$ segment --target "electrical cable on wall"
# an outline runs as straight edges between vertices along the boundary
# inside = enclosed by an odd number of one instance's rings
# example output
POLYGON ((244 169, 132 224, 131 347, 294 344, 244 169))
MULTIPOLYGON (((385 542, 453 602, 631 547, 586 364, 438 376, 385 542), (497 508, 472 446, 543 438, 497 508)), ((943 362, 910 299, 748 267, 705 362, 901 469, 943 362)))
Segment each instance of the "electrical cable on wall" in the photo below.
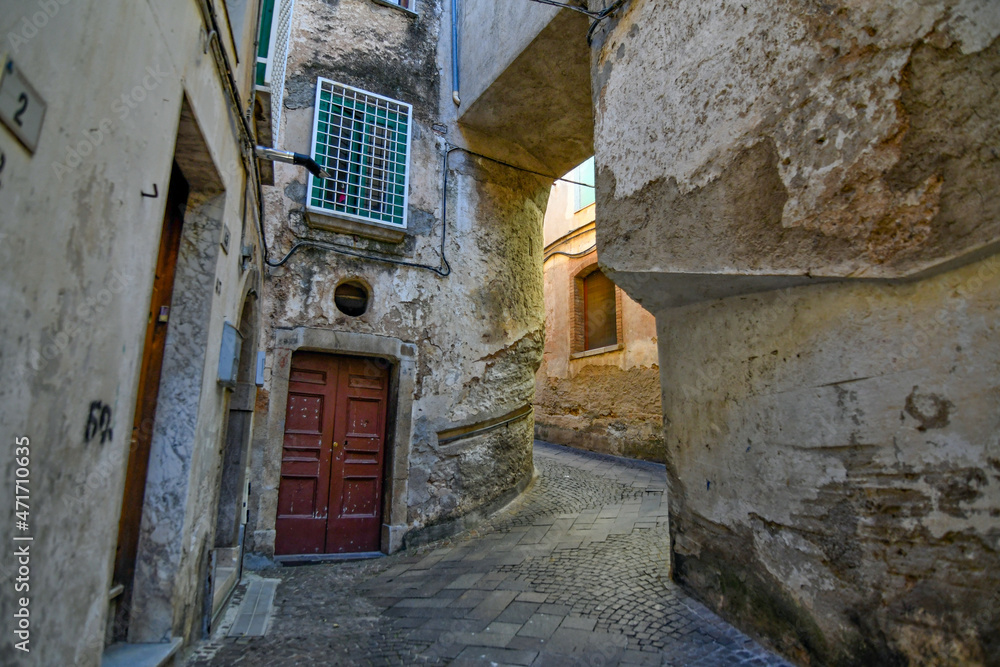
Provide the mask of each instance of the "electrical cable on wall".
POLYGON ((598 20, 605 18, 623 4, 625 0, 617 0, 614 4, 599 11, 589 10, 584 6, 574 5, 556 0, 530 0, 534 2, 571 10, 585 15, 593 19, 598 20))
POLYGON ((452 145, 449 151, 460 150, 468 154, 517 170, 551 179, 554 181, 564 182, 585 187, 595 188, 595 184, 588 184, 532 170, 522 167, 464 148, 452 145))
POLYGON ((286 255, 276 262, 268 261, 268 266, 275 268, 282 266, 301 248, 309 247, 324 250, 368 260, 388 263, 396 265, 429 270, 443 277, 447 277, 452 270, 445 259, 439 267, 375 256, 355 251, 344 246, 340 246, 335 243, 305 239, 294 243, 286 255))
POLYGON ((573 259, 585 256, 596 250, 597 246, 595 244, 584 250, 576 253, 571 253, 564 251, 553 251, 544 256, 543 262, 548 261, 552 256, 561 255, 573 259))
POLYGON ((442 226, 442 232, 440 244, 440 253, 441 261, 438 267, 419 263, 377 256, 361 252, 345 246, 329 242, 306 239, 295 242, 286 254, 278 262, 266 261, 268 266, 276 268, 285 264, 299 249, 307 247, 325 250, 358 258, 431 271, 442 277, 447 277, 451 272, 451 267, 446 257, 445 250, 447 235, 447 198, 449 165, 448 160, 451 153, 458 148, 447 145, 443 160, 442 226))
POLYGON ((588 16, 592 22, 587 34, 588 45, 591 44, 593 34, 600 22, 608 18, 613 14, 624 4, 626 0, 617 0, 610 5, 598 11, 590 10, 585 7, 569 4, 555 0, 530 0, 533 2, 557 7, 577 12, 588 16))

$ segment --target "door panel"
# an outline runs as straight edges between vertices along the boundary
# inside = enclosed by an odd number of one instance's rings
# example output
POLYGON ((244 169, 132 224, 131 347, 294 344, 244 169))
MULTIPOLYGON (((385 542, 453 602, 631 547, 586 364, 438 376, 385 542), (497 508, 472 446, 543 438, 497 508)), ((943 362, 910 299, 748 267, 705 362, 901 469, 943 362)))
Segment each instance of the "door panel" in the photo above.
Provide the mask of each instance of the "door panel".
POLYGON ((293 356, 287 403, 277 514, 275 554, 324 554, 329 485, 330 447, 336 398, 337 363, 323 355, 305 354, 293 356))
POLYGON ((334 450, 334 481, 331 485, 330 512, 327 536, 327 548, 330 553, 377 551, 380 542, 385 421, 387 411, 388 373, 386 368, 363 359, 345 358, 342 364, 339 385, 341 397, 338 407, 338 421, 335 440, 341 445, 334 450))
POLYGON ((277 555, 343 553, 378 550, 381 530, 382 486, 388 387, 387 368, 362 359, 312 353, 296 353, 292 358, 279 493, 276 550, 277 555))

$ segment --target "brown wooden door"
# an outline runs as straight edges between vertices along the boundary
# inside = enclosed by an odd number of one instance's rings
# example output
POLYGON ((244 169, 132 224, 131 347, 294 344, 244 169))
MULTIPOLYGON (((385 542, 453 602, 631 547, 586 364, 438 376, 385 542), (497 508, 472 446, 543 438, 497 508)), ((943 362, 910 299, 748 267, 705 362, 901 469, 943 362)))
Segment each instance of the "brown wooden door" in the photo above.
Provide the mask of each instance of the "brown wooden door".
POLYGON ((617 344, 616 292, 614 283, 598 269, 587 275, 583 282, 584 292, 584 308, 585 320, 584 324, 585 342, 585 350, 594 349, 617 344))
POLYGON ((125 631, 135 565, 150 452, 169 318, 169 313, 182 231, 184 210, 188 196, 188 184, 175 164, 168 191, 145 334, 130 446, 119 526, 113 583, 125 586, 118 609, 115 627, 118 635, 125 631))
POLYGON ((327 532, 327 553, 378 551, 380 542, 385 421, 387 412, 388 373, 385 367, 364 359, 344 358, 340 361, 337 413, 334 431, 336 446, 333 451, 330 499, 330 513, 327 532))
POLYGON ((276 555, 350 553, 379 550, 381 529, 382 487, 389 373, 384 366, 363 359, 314 353, 295 353, 291 363, 279 492, 275 551, 276 555))

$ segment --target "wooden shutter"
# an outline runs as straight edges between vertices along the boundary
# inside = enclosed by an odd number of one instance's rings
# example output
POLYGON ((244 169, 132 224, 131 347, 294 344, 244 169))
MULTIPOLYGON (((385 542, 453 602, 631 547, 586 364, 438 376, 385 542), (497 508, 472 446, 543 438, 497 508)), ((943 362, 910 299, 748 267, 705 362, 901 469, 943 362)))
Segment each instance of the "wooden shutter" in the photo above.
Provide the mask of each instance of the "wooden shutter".
POLYGON ((617 331, 615 285, 599 269, 586 276, 583 282, 584 292, 584 330, 585 334, 584 349, 588 350, 617 344, 617 331))

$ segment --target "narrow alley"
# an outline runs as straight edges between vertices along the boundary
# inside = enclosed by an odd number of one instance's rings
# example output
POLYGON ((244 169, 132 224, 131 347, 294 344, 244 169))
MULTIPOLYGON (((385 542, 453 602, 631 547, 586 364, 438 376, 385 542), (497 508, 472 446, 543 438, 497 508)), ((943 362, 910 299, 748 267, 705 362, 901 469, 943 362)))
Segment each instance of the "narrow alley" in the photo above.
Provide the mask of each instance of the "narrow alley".
POLYGON ((1000 0, 206 0, 0 0, 0 414, 7 454, 0 466, 9 495, 0 528, 7 549, 0 559, 0 667, 162 667, 340 665, 775 665, 803 667, 1000 667, 1000 0))
POLYGON ((788 665, 680 590, 668 577, 667 524, 664 469, 660 465, 573 450, 536 441, 533 457, 538 475, 528 492, 475 529, 446 541, 379 559, 264 570, 248 578, 251 586, 264 579, 279 582, 264 637, 230 637, 247 587, 240 587, 212 638, 194 648, 187 667, 214 665, 345 665, 434 664, 469 665, 788 665))

